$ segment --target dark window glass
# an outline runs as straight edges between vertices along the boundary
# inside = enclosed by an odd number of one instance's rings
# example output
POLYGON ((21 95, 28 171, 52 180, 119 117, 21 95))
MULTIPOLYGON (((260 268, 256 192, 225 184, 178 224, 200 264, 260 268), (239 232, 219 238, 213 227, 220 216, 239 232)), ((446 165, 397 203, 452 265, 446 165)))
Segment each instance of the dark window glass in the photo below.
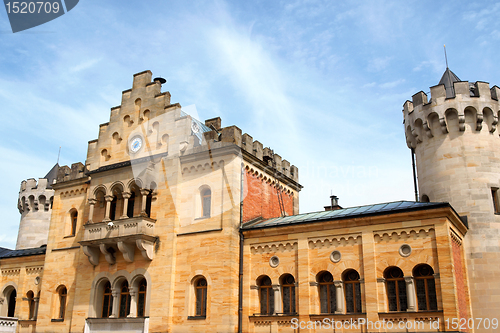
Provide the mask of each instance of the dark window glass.
POLYGON ((145 314, 145 307, 146 293, 147 287, 146 280, 144 279, 140 282, 139 287, 138 297, 137 310, 137 316, 142 318, 145 314))
POLYGON ((261 314, 273 314, 274 312, 274 291, 273 291, 271 282, 270 278, 266 276, 261 279, 259 288, 260 296, 260 302, 261 314))
POLYGON ((127 317, 130 313, 130 298, 131 298, 127 281, 123 281, 120 293, 120 306, 119 317, 127 317))
POLYGON ((152 198, 152 194, 151 192, 147 195, 146 200, 146 206, 145 211, 148 217, 151 217, 151 212, 152 198))
POLYGON ((387 294, 389 307, 389 311, 407 311, 407 303, 406 284, 404 279, 403 272, 397 267, 391 267, 385 272, 387 294))
POLYGON ((134 212, 135 196, 135 192, 132 191, 131 194, 130 198, 128 199, 127 214, 128 217, 131 218, 134 216, 134 212))
POLYGON ((103 301, 102 318, 106 318, 110 316, 112 312, 112 295, 110 282, 108 281, 105 286, 104 289, 103 297, 103 301))
POLYGON ((117 196, 114 196, 112 202, 111 200, 110 208, 110 212, 109 217, 111 220, 115 220, 116 214, 117 200, 117 196))
POLYGON ((351 313, 357 313, 361 312, 361 294, 360 283, 359 281, 360 277, 356 270, 348 270, 344 275, 344 284, 346 303, 346 312, 351 313))
POLYGON ((196 282, 195 290, 196 288, 196 315, 199 316, 204 316, 206 315, 207 293, 207 282, 203 277, 196 282))
POLYGON ((333 276, 328 272, 323 272, 319 277, 320 306, 321 313, 334 313, 336 309, 336 300, 335 287, 333 281, 333 276))
POLYGON ((428 265, 421 265, 416 267, 414 271, 414 275, 415 279, 418 309, 421 311, 430 310, 437 310, 437 301, 435 285, 435 281, 433 276, 434 272, 432 268, 428 265))
POLYGON ((73 237, 76 233, 77 223, 77 219, 78 215, 77 211, 73 211, 71 215, 71 235, 73 235, 73 237))
POLYGON ((291 275, 286 275, 282 280, 283 303, 283 313, 294 313, 296 312, 295 305, 295 281, 293 276, 291 275))
POLYGON ((67 291, 66 287, 61 287, 59 293, 59 299, 60 303, 59 312, 59 319, 64 319, 65 314, 65 310, 67 295, 67 291))
POLYGON ((17 294, 16 290, 12 290, 9 296, 8 303, 8 317, 14 317, 16 304, 16 300, 17 294))

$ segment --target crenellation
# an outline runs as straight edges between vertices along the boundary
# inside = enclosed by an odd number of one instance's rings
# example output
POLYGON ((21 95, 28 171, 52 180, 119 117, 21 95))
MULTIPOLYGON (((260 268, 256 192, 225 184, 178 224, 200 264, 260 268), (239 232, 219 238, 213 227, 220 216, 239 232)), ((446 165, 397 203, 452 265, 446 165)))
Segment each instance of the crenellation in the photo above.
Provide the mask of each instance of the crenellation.
POLYGON ((428 103, 427 98, 427 94, 426 94, 422 91, 420 91, 412 96, 413 105, 416 107, 428 103))
POLYGON ((242 147, 243 149, 251 154, 253 154, 253 137, 245 133, 242 137, 242 147))
POLYGON ((263 158, 263 144, 258 141, 254 141, 253 144, 253 155, 259 159, 262 160, 263 158))

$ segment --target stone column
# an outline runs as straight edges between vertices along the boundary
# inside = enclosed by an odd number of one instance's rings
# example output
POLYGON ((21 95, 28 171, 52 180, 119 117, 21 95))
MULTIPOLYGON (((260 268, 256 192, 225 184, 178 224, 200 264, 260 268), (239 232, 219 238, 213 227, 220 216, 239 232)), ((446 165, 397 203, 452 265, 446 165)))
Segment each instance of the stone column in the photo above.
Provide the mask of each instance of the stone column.
POLYGON ((416 300, 415 289, 414 278, 411 276, 405 276, 404 279, 406 284, 407 298, 407 311, 410 312, 415 312, 417 311, 416 300))
POLYGON ((34 306, 33 317, 29 319, 32 320, 36 320, 38 312, 39 301, 39 297, 34 297, 34 299, 33 299, 35 303, 34 306))
POLYGON ((123 205, 123 212, 121 217, 119 218, 122 219, 128 218, 127 212, 128 208, 128 200, 131 196, 131 193, 129 192, 123 192, 122 194, 123 200, 124 198, 123 205))
POLYGON ((334 281, 334 285, 336 289, 336 309, 335 313, 340 314, 341 314, 345 313, 344 304, 344 297, 343 282, 341 281, 334 281))
POLYGON ((281 298, 281 290, 280 285, 272 285, 272 288, 274 292, 274 310, 273 314, 282 313, 281 307, 282 309, 281 298))
POLYGON ((140 192, 142 196, 142 200, 141 202, 142 206, 141 207, 141 211, 140 215, 143 216, 147 216, 146 210, 146 206, 147 196, 149 194, 150 190, 146 189, 141 189, 140 192))
POLYGON ((130 312, 128 316, 126 317, 137 317, 137 296, 138 288, 136 287, 131 287, 130 286, 129 291, 131 297, 130 302, 130 312))
POLYGON ((119 316, 119 303, 120 289, 118 288, 113 288, 112 291, 112 312, 110 316, 108 317, 113 318, 118 318, 119 316))
POLYGON ((97 202, 97 200, 92 198, 87 200, 90 206, 89 212, 89 216, 88 223, 93 223, 93 217, 95 205, 97 202))
POLYGON ((108 196, 105 196, 106 206, 105 215, 105 219, 104 217, 103 222, 108 222, 112 220, 109 218, 110 214, 111 201, 112 203, 114 196, 110 195, 106 195, 108 196))

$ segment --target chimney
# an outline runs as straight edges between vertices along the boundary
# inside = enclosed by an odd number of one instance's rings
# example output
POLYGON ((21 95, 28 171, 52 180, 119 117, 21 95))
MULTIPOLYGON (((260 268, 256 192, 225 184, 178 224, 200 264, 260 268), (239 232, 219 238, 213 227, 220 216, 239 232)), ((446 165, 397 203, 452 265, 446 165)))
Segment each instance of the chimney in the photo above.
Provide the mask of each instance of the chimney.
POLYGON ((331 205, 329 206, 324 206, 326 212, 327 211, 342 209, 342 207, 338 205, 338 197, 334 195, 331 195, 330 197, 331 201, 331 205))

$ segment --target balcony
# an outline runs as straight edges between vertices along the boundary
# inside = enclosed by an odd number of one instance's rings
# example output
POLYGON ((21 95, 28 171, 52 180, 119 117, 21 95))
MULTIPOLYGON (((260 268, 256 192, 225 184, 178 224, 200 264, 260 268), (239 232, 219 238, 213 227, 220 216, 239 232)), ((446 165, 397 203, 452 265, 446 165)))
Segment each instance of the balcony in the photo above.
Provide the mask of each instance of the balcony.
POLYGON ((154 254, 154 244, 158 238, 155 235, 155 220, 145 216, 139 216, 130 218, 120 219, 110 222, 105 222, 91 223, 84 225, 84 239, 80 243, 91 264, 98 265, 100 253, 104 254, 106 261, 110 264, 116 263, 116 256, 120 251, 127 262, 133 262, 135 249, 136 247, 140 250, 143 257, 148 260, 153 260, 154 254))
POLYGON ((15 333, 17 330, 18 319, 17 318, 5 317, 0 317, 0 332, 10 332, 15 333))
POLYGON ((141 318, 87 318, 85 324, 84 333, 90 333, 97 332, 102 333, 106 332, 113 333, 123 332, 132 333, 147 333, 149 330, 149 318, 145 317, 141 318))

